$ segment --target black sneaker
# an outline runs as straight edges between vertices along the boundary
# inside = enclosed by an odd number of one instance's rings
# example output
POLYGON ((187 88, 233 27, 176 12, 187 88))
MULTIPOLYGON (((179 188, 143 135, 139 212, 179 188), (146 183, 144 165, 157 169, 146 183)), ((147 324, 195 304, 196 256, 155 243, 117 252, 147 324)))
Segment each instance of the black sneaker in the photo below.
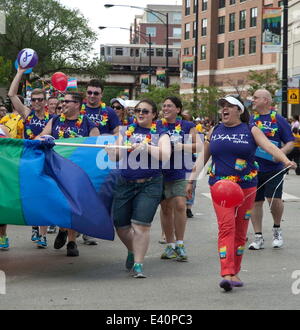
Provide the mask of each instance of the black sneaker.
POLYGON ((192 209, 187 209, 186 212, 187 218, 193 218, 193 214, 191 210, 192 209))
POLYGON ((54 249, 58 249, 62 248, 65 244, 67 240, 67 235, 68 235, 67 231, 65 231, 59 230, 59 231, 55 239, 54 245, 54 249))
POLYGON ((67 256, 74 257, 79 256, 79 251, 75 242, 74 241, 70 241, 67 245, 67 256))

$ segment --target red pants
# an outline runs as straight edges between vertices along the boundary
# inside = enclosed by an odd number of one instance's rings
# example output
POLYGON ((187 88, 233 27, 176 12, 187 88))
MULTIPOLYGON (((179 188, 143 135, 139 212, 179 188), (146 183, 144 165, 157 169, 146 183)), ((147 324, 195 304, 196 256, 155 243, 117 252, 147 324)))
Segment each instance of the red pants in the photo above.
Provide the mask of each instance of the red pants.
POLYGON ((251 194, 238 209, 234 208, 225 208, 220 206, 214 202, 213 203, 217 217, 219 230, 218 237, 218 248, 221 266, 221 276, 238 274, 241 268, 241 264, 245 246, 248 226, 251 214, 251 210, 254 204, 256 187, 245 189, 243 189, 244 195, 247 196, 251 194))

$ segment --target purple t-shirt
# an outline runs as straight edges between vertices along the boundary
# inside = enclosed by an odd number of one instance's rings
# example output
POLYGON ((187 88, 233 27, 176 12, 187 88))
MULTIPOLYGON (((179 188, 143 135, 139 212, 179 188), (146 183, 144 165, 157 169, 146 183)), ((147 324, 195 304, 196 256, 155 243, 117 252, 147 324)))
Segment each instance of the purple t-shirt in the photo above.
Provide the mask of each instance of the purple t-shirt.
POLYGON ((60 121, 60 116, 55 115, 53 118, 52 125, 52 129, 51 134, 55 139, 59 139, 59 132, 61 129, 64 133, 64 138, 77 137, 85 137, 89 136, 90 132, 96 126, 91 120, 90 121, 86 115, 83 116, 83 120, 79 128, 76 125, 77 119, 73 120, 64 119, 66 120, 64 122, 60 121))
MULTIPOLYGON (((145 151, 142 152, 134 150, 135 151, 129 152, 125 151, 121 163, 121 174, 125 179, 130 180, 134 180, 144 178, 156 177, 162 174, 160 161, 151 157, 149 153, 145 151)), ((145 139, 150 133, 150 128, 144 128, 137 125, 129 140, 131 144, 138 143, 142 143, 145 139)), ((161 130, 157 128, 157 134, 151 134, 151 140, 150 144, 156 146, 158 145, 159 138, 164 134, 161 130)), ((127 139, 126 135, 123 139, 127 139)))
MULTIPOLYGON (((163 169, 163 175, 165 181, 171 181, 183 179, 186 179, 186 173, 191 169, 187 168, 188 163, 190 168, 192 164, 192 154, 185 153, 182 151, 173 151, 170 159, 168 163, 164 164, 163 169)), ((191 128, 195 127, 194 123, 188 121, 182 120, 179 121, 181 126, 181 132, 178 134, 175 129, 175 123, 171 124, 167 124, 167 126, 163 125, 161 120, 157 120, 157 127, 161 130, 165 132, 169 135, 172 144, 181 143, 183 144, 190 143, 188 136, 190 132, 191 128)))
POLYGON ((209 184, 212 185, 218 181, 230 176, 238 178, 237 183, 243 188, 255 187, 257 184, 257 167, 255 164, 255 153, 257 146, 251 131, 253 125, 249 125, 245 123, 242 123, 234 127, 227 127, 222 124, 216 126, 213 131, 210 140, 210 150, 212 157, 212 162, 210 171, 209 184))
MULTIPOLYGON (((292 133, 291 128, 285 118, 278 114, 276 114, 276 122, 278 129, 273 137, 268 137, 269 140, 276 141, 278 148, 281 148, 283 142, 285 144, 291 141, 294 141, 294 137, 292 133)), ((279 171, 283 169, 283 164, 280 162, 274 162, 260 157, 256 157, 256 161, 258 162, 259 166, 259 171, 264 172, 279 171)), ((267 128, 271 128, 272 124, 270 113, 265 115, 260 115, 255 121, 261 121, 262 125, 267 128)), ((253 115, 250 120, 250 123, 255 124, 253 115)))
POLYGON ((106 106, 105 110, 104 110, 99 107, 95 108, 92 108, 86 105, 85 110, 87 115, 89 119, 95 123, 99 130, 100 134, 113 134, 113 130, 120 125, 119 123, 119 119, 115 112, 112 108, 106 106), (108 115, 108 119, 105 125, 101 124, 104 118, 104 115, 108 115))
POLYGON ((50 119, 51 119, 53 115, 49 115, 49 117, 48 119, 44 118, 45 119, 40 119, 35 115, 35 111, 31 111, 31 112, 28 116, 25 121, 24 128, 24 138, 26 139, 30 139, 30 136, 29 132, 31 129, 31 131, 34 136, 32 139, 36 136, 40 134, 43 130, 47 124, 50 119), (28 121, 29 119, 29 123, 28 121))

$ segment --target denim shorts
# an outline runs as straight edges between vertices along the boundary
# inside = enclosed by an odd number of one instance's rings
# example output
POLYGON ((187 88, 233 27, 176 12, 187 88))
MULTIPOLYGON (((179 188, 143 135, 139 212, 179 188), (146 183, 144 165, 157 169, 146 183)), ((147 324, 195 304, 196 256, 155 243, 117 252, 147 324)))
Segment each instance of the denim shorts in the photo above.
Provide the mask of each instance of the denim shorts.
POLYGON ((147 226, 151 226, 152 222, 161 199, 163 189, 162 176, 160 176, 151 178, 144 182, 140 183, 129 181, 122 177, 119 178, 116 187, 113 202, 112 209, 114 224, 116 228, 123 228, 131 226, 131 223, 147 226))
POLYGON ((164 184, 164 190, 163 195, 164 199, 168 199, 170 198, 179 196, 186 197, 186 192, 187 180, 183 179, 178 179, 180 180, 169 181, 165 181, 164 184))
MULTIPOLYGON (((264 201, 266 196, 266 198, 271 198, 273 198, 272 197, 280 199, 282 198, 283 186, 283 182, 282 180, 285 173, 283 172, 282 172, 263 186, 258 190, 257 191, 255 201, 264 201)), ((257 189, 263 184, 280 171, 273 171, 271 172, 259 172, 258 175, 258 180, 257 189)))

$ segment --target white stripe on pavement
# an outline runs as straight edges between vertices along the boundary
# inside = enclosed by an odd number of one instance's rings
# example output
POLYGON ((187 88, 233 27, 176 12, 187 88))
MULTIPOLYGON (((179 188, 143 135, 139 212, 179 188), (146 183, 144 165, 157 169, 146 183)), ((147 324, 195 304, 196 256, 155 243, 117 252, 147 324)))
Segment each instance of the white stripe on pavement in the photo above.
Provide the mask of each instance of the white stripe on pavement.
MULTIPOLYGON (((283 192, 282 200, 283 199, 285 201, 296 201, 300 200, 300 198, 296 196, 283 192)), ((209 193, 203 193, 201 194, 210 199, 212 199, 211 196, 211 194, 209 193)))

